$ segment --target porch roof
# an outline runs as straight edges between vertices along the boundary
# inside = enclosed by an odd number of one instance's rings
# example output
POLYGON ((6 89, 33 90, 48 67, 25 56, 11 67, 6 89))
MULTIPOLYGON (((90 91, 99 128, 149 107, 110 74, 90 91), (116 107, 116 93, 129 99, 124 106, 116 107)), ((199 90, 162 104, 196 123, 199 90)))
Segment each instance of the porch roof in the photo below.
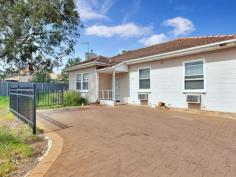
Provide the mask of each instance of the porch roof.
POLYGON ((113 66, 109 66, 101 68, 102 69, 97 69, 97 72, 102 73, 107 73, 118 72, 116 73, 128 72, 128 65, 124 64, 120 64, 120 65, 113 66))

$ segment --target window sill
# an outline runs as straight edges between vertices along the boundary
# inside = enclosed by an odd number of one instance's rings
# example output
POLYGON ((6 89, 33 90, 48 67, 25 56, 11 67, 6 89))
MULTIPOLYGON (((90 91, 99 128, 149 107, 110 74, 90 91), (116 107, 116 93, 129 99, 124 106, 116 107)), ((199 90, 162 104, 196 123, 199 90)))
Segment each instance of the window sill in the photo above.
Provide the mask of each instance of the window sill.
POLYGON ((88 93, 88 90, 77 90, 78 92, 83 93, 88 93))
POLYGON ((195 94, 193 93, 200 94, 206 94, 206 91, 204 90, 184 90, 183 93, 185 94, 192 93, 195 94))
POLYGON ((142 89, 138 90, 138 93, 151 93, 151 90, 149 89, 142 89))

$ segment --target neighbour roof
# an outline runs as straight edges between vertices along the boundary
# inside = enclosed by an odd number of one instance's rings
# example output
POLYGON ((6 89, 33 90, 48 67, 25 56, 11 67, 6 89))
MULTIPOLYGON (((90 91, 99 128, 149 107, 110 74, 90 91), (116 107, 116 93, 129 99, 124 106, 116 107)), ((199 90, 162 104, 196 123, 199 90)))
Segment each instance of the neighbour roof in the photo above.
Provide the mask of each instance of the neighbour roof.
POLYGON ((212 36, 194 37, 178 38, 178 39, 163 43, 154 45, 148 47, 130 51, 126 52, 127 53, 117 55, 110 58, 99 56, 79 63, 76 65, 79 65, 87 63, 96 61, 98 62, 102 62, 108 64, 112 66, 125 61, 144 57, 150 56, 167 53, 189 48, 201 46, 214 43, 221 42, 233 39, 236 39, 236 34, 234 35, 220 35, 212 36))

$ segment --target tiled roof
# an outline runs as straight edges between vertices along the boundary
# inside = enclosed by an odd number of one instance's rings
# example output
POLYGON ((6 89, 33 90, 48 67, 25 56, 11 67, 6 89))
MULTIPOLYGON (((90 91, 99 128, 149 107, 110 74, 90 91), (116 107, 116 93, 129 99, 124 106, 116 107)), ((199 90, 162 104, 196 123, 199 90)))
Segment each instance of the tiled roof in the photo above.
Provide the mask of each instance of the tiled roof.
POLYGON ((220 35, 218 36, 194 37, 182 38, 180 38, 175 40, 164 43, 159 44, 150 46, 145 48, 129 51, 127 53, 120 55, 115 56, 110 58, 112 62, 112 65, 114 65, 124 61, 139 58, 144 57, 161 54, 180 50, 195 47, 214 43, 228 40, 232 39, 236 39, 236 35, 220 35))
POLYGON ((167 42, 150 46, 148 47, 135 50, 129 51, 123 54, 117 55, 113 57, 109 58, 103 57, 101 56, 97 57, 81 62, 76 65, 79 65, 95 61, 102 62, 106 63, 110 65, 115 65, 124 61, 150 56, 167 53, 168 52, 172 52, 184 49, 201 46, 218 42, 221 42, 233 39, 236 39, 236 34, 234 35, 221 35, 211 36, 195 37, 191 37, 181 38, 167 42))
POLYGON ((69 67, 72 67, 78 65, 84 64, 92 62, 100 62, 108 64, 110 64, 110 59, 106 57, 102 56, 98 56, 87 60, 82 61, 77 64, 75 64, 69 67))

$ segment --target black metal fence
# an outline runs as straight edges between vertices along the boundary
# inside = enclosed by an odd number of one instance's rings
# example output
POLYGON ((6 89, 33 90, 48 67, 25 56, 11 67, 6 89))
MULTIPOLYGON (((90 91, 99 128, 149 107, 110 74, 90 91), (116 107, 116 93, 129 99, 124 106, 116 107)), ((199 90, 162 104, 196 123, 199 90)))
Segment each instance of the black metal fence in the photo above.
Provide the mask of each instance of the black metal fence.
MULTIPOLYGON (((36 90, 39 91, 52 91, 63 90, 67 90, 69 89, 69 85, 66 83, 35 83, 36 90)), ((9 96, 9 91, 10 87, 15 85, 17 84, 23 86, 28 84, 32 84, 33 83, 17 82, 19 83, 11 82, 0 82, 0 96, 9 96)))
POLYGON ((58 106, 63 105, 64 94, 64 90, 62 89, 57 89, 55 90, 37 90, 36 93, 36 106, 39 107, 43 107, 58 106))
POLYGON ((39 89, 37 88, 38 84, 28 83, 12 83, 9 87, 10 107, 10 111, 14 114, 20 119, 31 126, 35 135, 36 131, 36 110, 37 108, 55 106, 63 105, 63 98, 65 88, 63 87, 58 88, 54 87, 53 89, 50 87, 44 87, 44 89, 39 89))
POLYGON ((19 84, 15 84, 15 83, 11 85, 9 89, 10 103, 10 111, 14 114, 20 119, 31 126, 33 130, 33 134, 37 133, 36 132, 36 91, 36 85, 34 84, 23 84, 25 85, 19 84))

